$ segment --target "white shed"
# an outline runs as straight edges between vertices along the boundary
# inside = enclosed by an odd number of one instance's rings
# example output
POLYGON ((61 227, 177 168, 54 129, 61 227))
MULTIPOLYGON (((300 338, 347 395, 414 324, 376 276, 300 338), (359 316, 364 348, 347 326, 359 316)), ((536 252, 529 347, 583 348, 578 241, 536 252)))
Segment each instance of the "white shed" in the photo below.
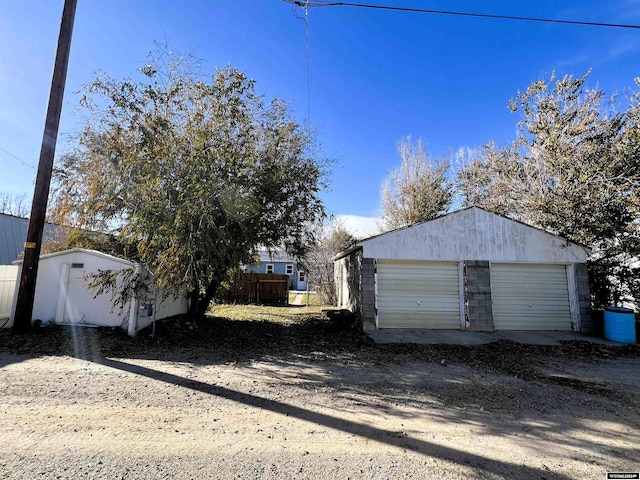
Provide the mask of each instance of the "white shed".
MULTIPOLYGON (((149 325, 155 320, 186 313, 188 309, 188 298, 185 292, 175 299, 170 296, 164 299, 159 296, 149 295, 144 298, 134 298, 122 309, 113 306, 111 293, 96 294, 88 286, 88 276, 106 270, 117 271, 129 268, 136 269, 140 266, 132 262, 93 250, 77 248, 41 256, 40 258, 32 319, 38 319, 45 323, 119 327, 126 329, 131 336, 149 325)), ((14 311, 17 295, 17 288, 13 299, 14 311)), ((21 262, 17 260, 16 264, 21 266, 21 262)), ((12 316, 10 324, 14 323, 12 316)))
POLYGON ((552 234, 477 207, 471 207, 421 223, 366 239, 336 257, 334 269, 339 307, 361 312, 365 328, 405 328, 456 329, 482 331, 505 330, 546 330, 587 331, 591 330, 590 299, 586 264, 587 252, 584 247, 552 234))

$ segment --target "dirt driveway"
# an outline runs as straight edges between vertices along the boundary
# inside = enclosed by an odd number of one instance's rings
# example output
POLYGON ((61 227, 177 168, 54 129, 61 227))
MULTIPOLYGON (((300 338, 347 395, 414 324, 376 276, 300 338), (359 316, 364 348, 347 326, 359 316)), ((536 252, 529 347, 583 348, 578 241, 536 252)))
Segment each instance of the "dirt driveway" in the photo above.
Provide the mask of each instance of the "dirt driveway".
POLYGON ((606 471, 640 471, 640 406, 638 400, 640 353, 638 347, 614 347, 577 342, 555 347, 530 346, 501 342, 484 346, 372 345, 356 331, 337 332, 304 308, 295 319, 278 323, 267 321, 242 322, 214 317, 202 322, 172 321, 158 327, 157 336, 131 339, 110 331, 53 329, 29 338, 0 333, 0 477, 21 479, 94 478, 150 479, 155 478, 390 478, 509 478, 530 479, 605 478, 606 471))

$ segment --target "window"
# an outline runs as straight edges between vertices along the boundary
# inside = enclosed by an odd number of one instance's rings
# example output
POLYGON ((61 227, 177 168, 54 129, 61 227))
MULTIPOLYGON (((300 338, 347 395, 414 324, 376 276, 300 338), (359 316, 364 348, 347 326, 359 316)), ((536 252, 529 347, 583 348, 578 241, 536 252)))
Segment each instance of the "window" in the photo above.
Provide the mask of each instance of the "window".
POLYGON ((274 272, 274 265, 272 264, 267 264, 266 267, 266 273, 269 274, 273 274, 274 272))
POLYGON ((300 271, 298 275, 299 275, 299 280, 300 282, 304 282, 305 280, 305 273, 302 271, 300 271))
POLYGON ((286 267, 286 274, 288 275, 292 275, 293 273, 293 265, 291 264, 287 264, 286 267))

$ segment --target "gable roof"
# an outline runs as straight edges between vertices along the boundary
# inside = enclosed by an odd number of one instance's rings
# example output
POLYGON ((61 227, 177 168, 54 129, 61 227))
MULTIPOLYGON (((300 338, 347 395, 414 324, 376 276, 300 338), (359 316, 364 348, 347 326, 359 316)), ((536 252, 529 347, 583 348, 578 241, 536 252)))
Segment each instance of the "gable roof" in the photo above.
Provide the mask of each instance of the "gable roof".
MULTIPOLYGON (((489 260, 519 262, 545 262, 566 263, 585 262, 587 257, 587 248, 556 235, 526 224, 494 213, 479 207, 473 206, 450 213, 431 220, 370 237, 357 243, 365 252, 365 257, 376 258, 429 260, 489 260)), ((335 258, 340 258, 348 254, 346 250, 335 258)))
MULTIPOLYGON (((40 261, 60 256, 64 256, 72 254, 79 254, 88 255, 100 258, 117 262, 127 266, 136 266, 136 263, 128 260, 110 255, 99 251, 81 248, 74 248, 72 249, 56 252, 49 254, 40 256, 40 261)), ((22 260, 17 260, 12 263, 18 265, 22 264, 22 260)))
POLYGON ((258 252, 260 262, 265 263, 297 263, 296 259, 288 254, 285 250, 277 250, 271 251, 264 249, 260 249, 258 252))

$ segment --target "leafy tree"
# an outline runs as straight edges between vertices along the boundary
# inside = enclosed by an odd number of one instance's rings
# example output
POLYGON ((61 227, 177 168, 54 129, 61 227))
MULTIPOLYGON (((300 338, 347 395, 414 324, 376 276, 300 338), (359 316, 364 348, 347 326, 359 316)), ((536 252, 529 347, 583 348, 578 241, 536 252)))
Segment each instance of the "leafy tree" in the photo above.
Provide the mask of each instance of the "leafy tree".
POLYGON ((119 81, 101 73, 85 89, 80 104, 87 109, 88 116, 73 150, 62 157, 54 175, 56 185, 51 215, 79 228, 113 234, 120 245, 118 253, 149 267, 160 290, 175 292, 185 288, 192 292, 192 309, 203 314, 229 269, 251 261, 258 246, 273 247, 283 245, 297 256, 305 251, 306 225, 325 215, 318 194, 325 185, 328 162, 317 159, 312 138, 292 117, 285 102, 278 99, 267 102, 256 93, 254 81, 235 68, 225 67, 208 79, 199 71, 191 58, 161 50, 149 56, 149 64, 139 69, 140 79, 119 81))
POLYGON ((345 227, 341 222, 333 220, 327 224, 323 222, 318 225, 316 233, 311 237, 313 242, 308 251, 300 263, 306 274, 309 284, 318 294, 323 304, 336 305, 336 294, 334 278, 333 261, 334 256, 340 252, 353 246, 357 240, 345 227))
POLYGON ((399 142, 398 147, 398 152, 401 158, 401 163, 399 167, 391 171, 381 190, 382 208, 382 216, 379 226, 381 231, 386 231, 431 219, 446 212, 452 204, 452 183, 446 176, 450 164, 444 159, 435 159, 430 156, 422 140, 413 143, 409 137, 399 142))
POLYGON ((630 291, 631 263, 640 253, 640 238, 638 230, 638 216, 640 176, 640 148, 638 95, 633 96, 626 111, 618 111, 616 97, 607 97, 602 90, 585 88, 587 74, 579 78, 568 75, 559 79, 554 76, 548 81, 537 81, 510 101, 510 108, 523 114, 517 140, 508 147, 486 146, 477 157, 463 167, 458 176, 458 187, 465 205, 476 204, 533 224, 592 248, 591 263, 592 292, 597 306, 618 301, 620 296, 630 291))

